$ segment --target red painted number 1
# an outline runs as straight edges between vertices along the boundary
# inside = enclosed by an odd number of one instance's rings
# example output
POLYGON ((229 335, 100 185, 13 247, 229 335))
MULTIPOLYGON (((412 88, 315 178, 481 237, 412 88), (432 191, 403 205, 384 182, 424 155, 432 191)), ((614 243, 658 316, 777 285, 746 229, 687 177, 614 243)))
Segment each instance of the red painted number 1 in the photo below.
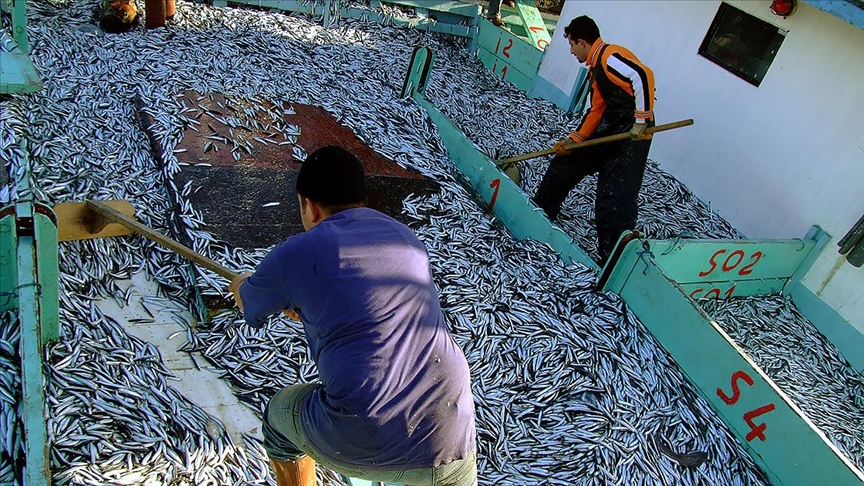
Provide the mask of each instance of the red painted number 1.
POLYGON ((495 189, 494 190, 493 194, 489 203, 490 210, 493 208, 496 201, 500 186, 500 179, 496 178, 490 183, 490 187, 495 189))
MULTIPOLYGON (((764 423, 756 424, 752 420, 759 416, 775 410, 775 405, 771 403, 744 413, 743 418, 750 428, 750 432, 746 435, 746 440, 749 442, 758 437, 762 441, 766 440, 764 433, 768 425, 764 423)), ((738 383, 739 380, 744 382, 749 386, 753 386, 754 381, 746 372, 739 370, 732 374, 731 380, 732 396, 727 395, 721 388, 717 388, 717 395, 728 405, 734 405, 740 398, 741 394, 741 390, 738 383)))

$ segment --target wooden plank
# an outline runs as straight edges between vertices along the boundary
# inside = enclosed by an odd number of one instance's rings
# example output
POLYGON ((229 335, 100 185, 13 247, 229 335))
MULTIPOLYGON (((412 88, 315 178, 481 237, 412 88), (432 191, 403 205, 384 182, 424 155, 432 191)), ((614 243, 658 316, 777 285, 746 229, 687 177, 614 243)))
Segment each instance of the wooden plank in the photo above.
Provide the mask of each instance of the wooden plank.
POLYGON ((477 52, 477 57, 485 67, 502 79, 511 83, 520 90, 528 92, 533 82, 533 78, 521 72, 509 63, 490 52, 481 46, 477 52))
POLYGON ((723 298, 776 294, 782 291, 788 280, 784 278, 772 278, 768 279, 748 280, 742 280, 731 282, 725 281, 694 283, 678 283, 684 293, 694 300, 706 298, 723 298))
POLYGON ((299 0, 213 0, 213 6, 221 7, 225 7, 229 4, 244 5, 254 6, 274 10, 303 13, 313 15, 322 15, 325 11, 329 9, 329 5, 321 4, 314 2, 299 0))
MULTIPOLYGON (((89 210, 86 202, 69 202, 56 204, 53 209, 57 219, 58 241, 68 241, 129 235, 134 232, 123 225, 113 223, 105 225, 101 230, 95 233, 91 232, 91 225, 94 214, 89 210)), ((130 217, 134 217, 135 210, 131 203, 125 200, 111 200, 104 203, 130 217)))
POLYGON ((783 290, 783 294, 791 296, 796 308, 811 321, 816 328, 833 344, 854 369, 860 373, 864 374, 864 335, 854 327, 837 312, 799 281, 797 281, 783 290))
POLYGON ((400 6, 438 11, 469 18, 479 16, 482 9, 480 5, 476 4, 447 0, 381 0, 381 3, 395 4, 400 6))
POLYGON ((471 37, 473 34, 473 28, 469 26, 450 24, 445 23, 426 18, 404 18, 390 15, 386 15, 380 12, 350 7, 344 7, 339 10, 339 16, 343 18, 353 18, 370 20, 385 25, 390 25, 402 28, 409 28, 452 35, 462 37, 471 37))
POLYGON ((28 56, 19 49, 16 48, 10 51, 4 51, 0 50, 0 94, 23 93, 30 93, 38 91, 42 86, 42 81, 28 56))
POLYGON ((15 41, 18 46, 25 55, 29 53, 28 29, 26 11, 26 0, 11 0, 12 4, 11 12, 12 16, 12 34, 15 41))
POLYGON ((689 299, 684 291, 670 279, 650 257, 643 253, 640 239, 628 244, 604 289, 618 293, 669 353, 701 394, 713 407, 756 462, 768 475, 773 484, 824 484, 827 477, 832 485, 860 485, 864 477, 786 395, 734 342, 728 335, 689 299))
POLYGON ((503 29, 498 28, 486 19, 481 19, 478 35, 478 44, 495 55, 502 59, 527 76, 533 78, 536 74, 543 56, 543 52, 536 48, 525 40, 503 29))

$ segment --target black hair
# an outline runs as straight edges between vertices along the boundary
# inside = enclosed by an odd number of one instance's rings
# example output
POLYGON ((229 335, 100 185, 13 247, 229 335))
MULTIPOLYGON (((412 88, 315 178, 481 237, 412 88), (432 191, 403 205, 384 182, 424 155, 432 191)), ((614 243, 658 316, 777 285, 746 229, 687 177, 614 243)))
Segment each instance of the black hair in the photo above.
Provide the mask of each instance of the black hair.
POLYGON ((590 44, 593 44, 600 36, 599 28, 591 18, 584 16, 574 18, 564 30, 564 37, 574 40, 584 40, 590 44))
POLYGON ((364 202, 366 197, 365 175, 363 166, 356 156, 341 147, 335 146, 325 146, 308 155, 297 174, 296 185, 296 190, 302 197, 311 199, 323 205, 330 206, 352 205, 364 202))

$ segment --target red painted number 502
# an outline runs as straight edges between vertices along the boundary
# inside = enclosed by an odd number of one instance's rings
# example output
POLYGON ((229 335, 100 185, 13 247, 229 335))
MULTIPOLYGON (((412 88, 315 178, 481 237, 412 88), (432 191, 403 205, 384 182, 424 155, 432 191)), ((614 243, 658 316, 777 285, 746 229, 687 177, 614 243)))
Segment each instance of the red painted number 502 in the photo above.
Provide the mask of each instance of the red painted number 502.
MULTIPOLYGON (((704 271, 700 271, 698 275, 704 277, 709 275, 720 265, 722 272, 728 272, 736 269, 745 259, 745 252, 741 250, 736 250, 731 253, 723 260, 722 265, 718 263, 718 257, 726 253, 727 249, 720 249, 713 254, 709 260, 710 268, 704 271)), ((749 258, 749 263, 740 269, 737 273, 742 276, 748 275, 752 273, 752 269, 764 255, 761 251, 755 251, 749 258)))

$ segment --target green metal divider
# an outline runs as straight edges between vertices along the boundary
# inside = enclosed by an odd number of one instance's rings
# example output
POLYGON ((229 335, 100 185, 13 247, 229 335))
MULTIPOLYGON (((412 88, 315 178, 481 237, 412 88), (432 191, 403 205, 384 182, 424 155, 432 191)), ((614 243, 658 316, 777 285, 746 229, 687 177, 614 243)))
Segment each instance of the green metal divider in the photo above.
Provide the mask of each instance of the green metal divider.
MULTIPOLYGON (((803 240, 768 241, 746 240, 629 240, 625 234, 619 242, 620 257, 610 270, 603 289, 617 293, 672 356, 700 393, 713 407, 775 484, 810 484, 861 485, 864 477, 763 371, 736 345, 734 341, 695 304, 692 297, 775 293, 797 283, 830 237, 815 226, 803 240)), ((419 47, 415 52, 405 85, 418 87, 403 91, 425 109, 435 124, 452 160, 477 195, 517 238, 532 238, 547 243, 566 260, 583 263, 597 270, 596 265, 571 238, 549 222, 512 181, 423 96, 422 78, 432 69, 432 51, 419 55, 419 47)))
POLYGON ((323 17, 323 25, 329 25, 331 21, 330 16, 334 13, 343 18, 356 18, 372 20, 382 24, 411 28, 469 38, 469 49, 473 51, 476 47, 477 22, 481 11, 480 5, 448 0, 370 0, 370 7, 378 8, 383 4, 390 4, 413 8, 420 14, 424 14, 427 18, 409 19, 361 8, 352 7, 344 0, 213 0, 213 6, 226 7, 230 4, 253 6, 291 12, 298 12, 311 15, 319 15, 323 17), (429 11, 433 12, 433 16, 428 16, 429 11))
MULTIPOLYGON (((671 268, 670 273, 663 265, 662 248, 679 248, 681 255, 691 258, 690 266, 706 278, 725 266, 731 282, 737 282, 734 263, 745 247, 743 261, 749 265, 756 259, 749 256, 761 251, 771 264, 764 265, 765 273, 788 281, 797 268, 824 236, 824 232, 811 241, 742 241, 734 250, 720 253, 725 248, 706 241, 668 241, 634 240, 627 244, 604 289, 618 294, 672 356, 701 394, 713 407, 775 484, 810 484, 861 485, 864 475, 844 456, 767 375, 738 347, 733 340, 692 301, 687 290, 675 281, 671 274, 686 271, 686 263, 665 258, 671 268), (795 267, 783 277, 780 267, 795 267), (778 261, 784 253, 789 260, 783 263, 778 261), (718 261, 729 252, 729 260, 718 261)), ((716 280, 718 290, 727 287, 716 280)), ((758 262, 750 268, 755 274, 758 262)))
POLYGON ((498 76, 524 91, 530 90, 539 68, 544 52, 536 48, 528 41, 506 30, 497 27, 487 20, 482 18, 479 29, 477 56, 484 66, 498 76))
MULTIPOLYGON (((51 480, 44 388, 43 357, 46 344, 59 338, 58 306, 59 270, 57 224, 53 211, 48 207, 23 198, 14 204, 0 209, 0 291, 6 298, 0 300, 2 310, 17 309, 20 328, 19 354, 21 362, 21 419, 23 423, 23 440, 26 466, 23 477, 26 484, 50 484, 51 480)), ((26 175, 17 182, 19 194, 30 194, 29 179, 26 175)), ((23 145, 23 152, 27 154, 27 147, 23 145)))
POLYGON ((815 226, 803 240, 694 240, 681 239, 673 240, 643 240, 656 264, 661 267, 666 275, 679 286, 690 298, 742 296, 779 293, 798 270, 804 261, 818 245, 823 245, 831 238, 820 228, 815 226))
POLYGON ((0 0, 0 10, 11 14, 12 22, 12 36, 16 45, 10 51, 0 50, 0 94, 27 93, 38 91, 42 86, 41 80, 28 56, 29 51, 26 12, 26 0, 0 0))

